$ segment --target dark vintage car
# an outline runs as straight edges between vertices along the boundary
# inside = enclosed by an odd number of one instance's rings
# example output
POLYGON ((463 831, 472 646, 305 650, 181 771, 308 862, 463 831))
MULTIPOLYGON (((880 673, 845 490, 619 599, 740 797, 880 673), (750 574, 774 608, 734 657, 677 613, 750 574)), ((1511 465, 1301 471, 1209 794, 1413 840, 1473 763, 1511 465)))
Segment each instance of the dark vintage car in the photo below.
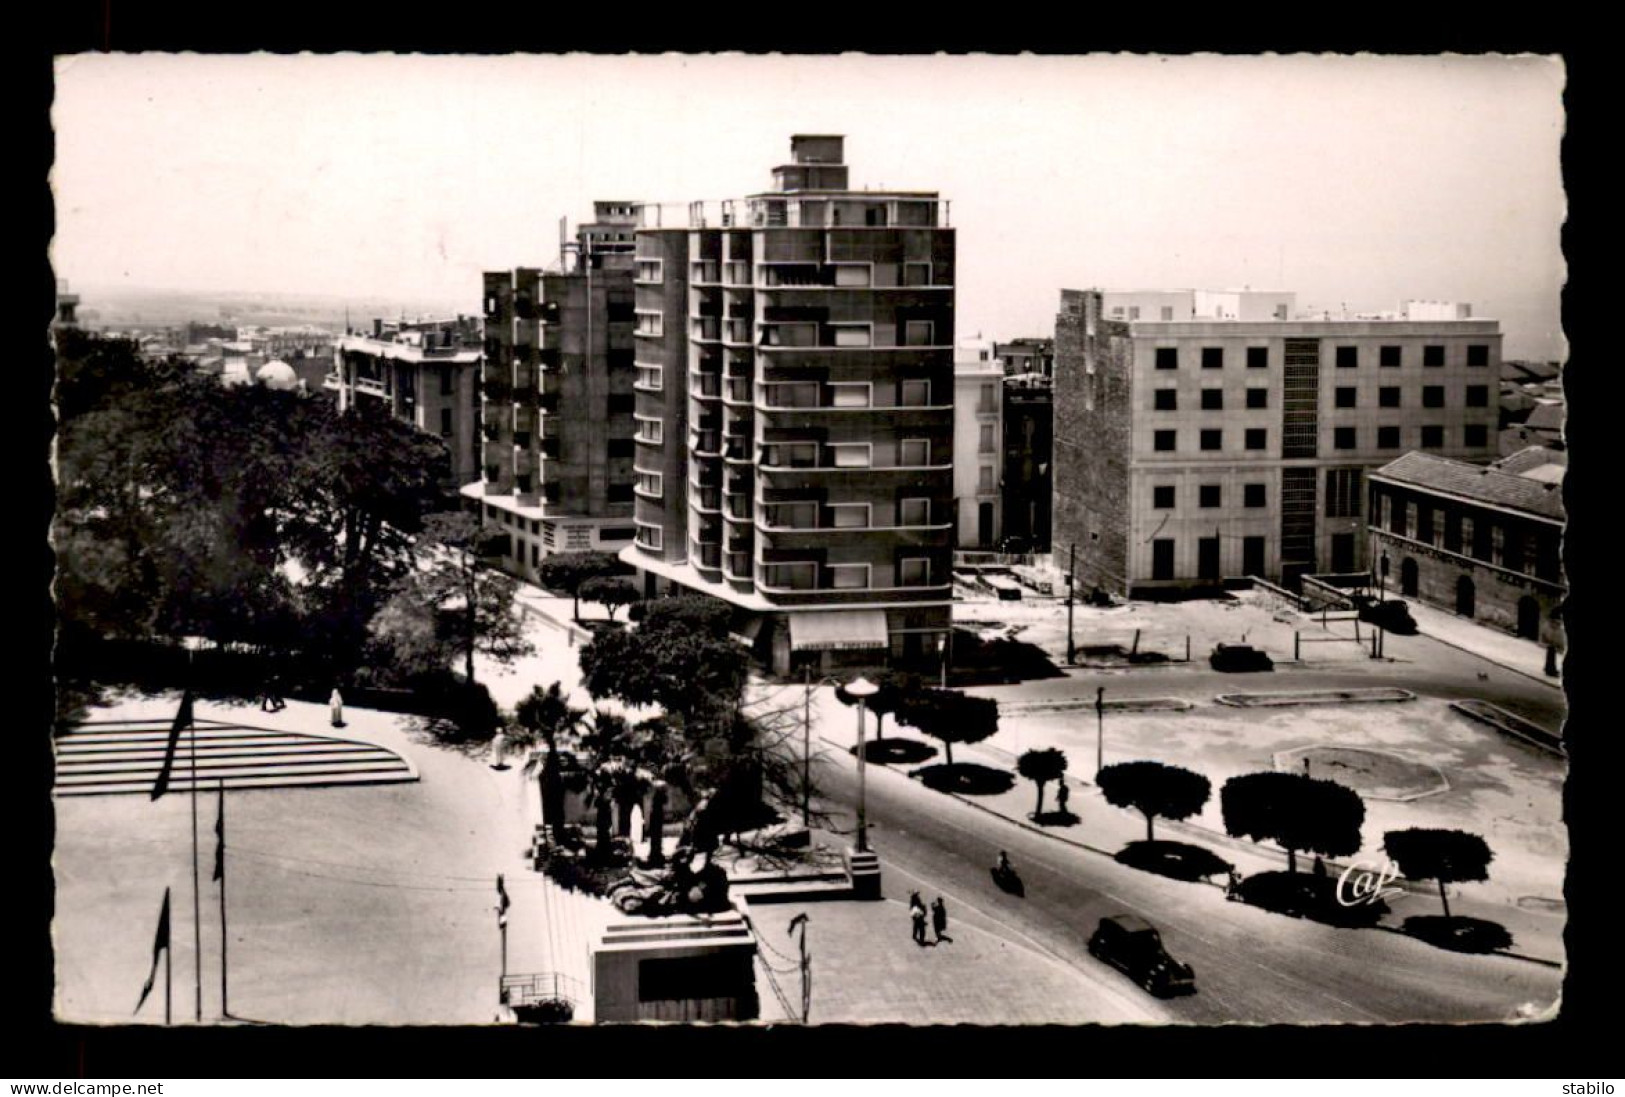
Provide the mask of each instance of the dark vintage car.
POLYGON ((1155 928, 1138 916, 1121 914, 1102 918, 1087 947, 1092 956, 1119 969, 1148 992, 1160 997, 1195 992, 1194 973, 1190 966, 1176 960, 1167 953, 1155 928))
POLYGON ((1416 634, 1417 630, 1416 623, 1409 612, 1407 603, 1402 600, 1395 599, 1379 601, 1372 599, 1360 603, 1359 614, 1361 620, 1375 625, 1386 631, 1406 635, 1416 634))
POLYGON ((1213 669, 1226 672, 1272 671, 1274 667, 1273 661, 1264 651, 1245 644, 1219 643, 1213 650, 1210 656, 1210 663, 1213 669))

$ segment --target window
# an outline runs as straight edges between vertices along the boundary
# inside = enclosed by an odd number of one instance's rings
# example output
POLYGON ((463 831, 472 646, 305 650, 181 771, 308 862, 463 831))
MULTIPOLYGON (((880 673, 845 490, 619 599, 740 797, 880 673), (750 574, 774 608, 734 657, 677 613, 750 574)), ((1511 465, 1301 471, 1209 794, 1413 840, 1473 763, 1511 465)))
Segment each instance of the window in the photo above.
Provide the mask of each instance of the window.
POLYGON ((1268 368, 1268 347, 1248 347, 1246 363, 1248 368, 1268 368))
POLYGON ((1359 468, 1333 468, 1326 470, 1326 516, 1330 518, 1359 518, 1362 512, 1363 470, 1359 468))
POLYGON ((1462 545, 1462 518, 1460 512, 1447 507, 1444 512, 1443 533, 1443 546, 1447 551, 1460 552, 1462 545))
POLYGON ((1222 493, 1221 485, 1213 484, 1204 484, 1199 486, 1199 506, 1206 509, 1217 508, 1221 506, 1222 493))
POLYGON ((871 446, 867 443, 840 443, 831 445, 833 467, 842 468, 869 467, 871 463, 871 446))
POLYGON ((635 317, 636 323, 635 332, 640 335, 659 336, 663 334, 663 315, 657 312, 638 312, 635 317))
POLYGON ((1402 363, 1402 347, 1395 345, 1386 345, 1379 348, 1379 367, 1399 367, 1402 363))
POLYGON ((630 438, 610 438, 607 443, 607 455, 609 459, 629 458, 633 456, 634 448, 634 441, 630 438))
POLYGON ((515 430, 513 437, 515 447, 523 448, 529 448, 531 435, 529 431, 525 430, 515 430))
POLYGON ((442 365, 439 369, 439 387, 441 396, 449 396, 454 394, 454 379, 452 370, 450 366, 442 365))
POLYGON ((990 423, 979 424, 978 452, 985 453, 990 453, 994 451, 994 424, 990 423))
POLYGON ((1335 407, 1340 408, 1352 408, 1356 407, 1357 388, 1353 387, 1336 387, 1335 392, 1335 407))
POLYGON ((1464 428, 1463 444, 1467 447, 1474 448, 1480 448, 1488 445, 1488 432, 1486 424, 1466 424, 1464 428))
POLYGON ((905 346, 928 346, 933 344, 934 338, 934 326, 932 321, 911 321, 905 321, 904 327, 905 341, 905 346))
POLYGON ((1481 517, 1473 521, 1472 540, 1472 556, 1476 559, 1488 562, 1493 561, 1496 534, 1500 528, 1487 518, 1481 517))
POLYGON ((995 471, 991 465, 984 465, 979 468, 978 493, 990 493, 996 490, 995 471))
POLYGON ((771 587, 804 590, 816 589, 817 583, 817 562, 802 562, 770 564, 764 566, 765 574, 764 585, 771 587))
POLYGON ((1218 388, 1204 388, 1201 392, 1201 410, 1223 410, 1223 390, 1218 388))
POLYGON ((661 366, 637 365, 637 378, 634 383, 635 388, 647 390, 661 390, 663 386, 663 371, 661 366))
POLYGON ((607 406, 608 413, 611 415, 632 413, 635 407, 635 396, 631 393, 612 393, 608 395, 607 406))
POLYGON ((1465 390, 1465 407, 1487 407, 1489 390, 1487 385, 1468 385, 1465 390))
POLYGON ((1423 425, 1421 429, 1421 447, 1426 448, 1442 448, 1444 444, 1444 427, 1440 425, 1423 425))
POLYGON ((865 589, 869 587, 869 564, 857 563, 859 564, 832 564, 828 566, 830 577, 830 586, 834 589, 865 589))
POLYGON ((515 478, 515 489, 518 494, 524 495, 532 493, 531 483, 532 477, 528 474, 518 474, 515 478))
POLYGON ((818 529, 818 503, 811 501, 801 501, 774 505, 771 509, 770 525, 784 528, 799 529, 818 529))
POLYGON ((831 396, 831 406, 839 408, 860 408, 869 407, 871 403, 871 386, 867 383, 835 383, 830 386, 831 396))
POLYGON ((836 286, 851 287, 862 287, 871 285, 871 268, 866 264, 837 264, 834 269, 836 286))
POLYGON ((1377 449, 1396 449, 1400 447, 1400 428, 1396 426, 1379 426, 1377 433, 1377 449))
POLYGON ((500 479, 500 466, 495 464, 490 464, 485 467, 485 481, 494 483, 500 479))
POLYGON ((835 528, 867 528, 870 524, 870 506, 865 502, 855 504, 831 504, 832 520, 831 524, 835 528))
POLYGON ((1265 450, 1267 446, 1267 431, 1263 428, 1250 428, 1245 431, 1245 448, 1249 450, 1265 450))
POLYGON ((904 498, 899 501, 899 526, 924 526, 930 524, 930 498, 904 498))
POLYGON ((655 472, 644 472, 638 471, 635 483, 635 492, 639 494, 659 498, 662 493, 662 474, 655 472))
POLYGON ((647 525, 638 525, 637 530, 636 543, 642 547, 658 550, 662 548, 662 531, 660 527, 647 525))
POLYGON ((903 278, 902 285, 907 286, 926 286, 934 284, 932 280, 933 276, 932 264, 924 262, 904 262, 902 269, 903 278))
POLYGON ((1415 535, 1416 539, 1431 545, 1434 541, 1434 508, 1424 503, 1419 505, 1415 535))
POLYGON ((606 502, 629 502, 633 500, 633 483, 610 483, 606 489, 606 502))
POLYGON ((1334 432, 1334 449, 1354 449, 1357 445, 1357 432, 1355 427, 1335 427, 1334 432))
POLYGON ((610 323, 621 323, 633 321, 636 317, 632 301, 611 301, 607 302, 606 309, 606 321, 610 323))
POLYGON ((1168 370, 1177 369, 1178 363, 1178 349, 1171 347, 1158 347, 1155 352, 1155 368, 1161 370, 1168 370))
POLYGON ((1201 369, 1218 369, 1223 367, 1224 359, 1223 348, 1215 347, 1204 347, 1201 351, 1201 369))
POLYGON ((1489 365, 1489 345, 1472 344, 1467 347, 1466 358, 1466 364, 1470 367, 1480 367, 1489 365))
POLYGON ((1200 432, 1200 449, 1206 451, 1222 450, 1222 430, 1216 429, 1205 429, 1200 432))
POLYGON ((1172 430, 1159 430, 1154 432, 1153 439, 1154 450, 1160 452, 1175 452, 1177 432, 1172 430))
POLYGON ((1165 322, 1174 320, 1172 306, 1160 306, 1160 319, 1165 322))
POLYGON ((772 384, 765 386, 769 406, 777 407, 797 407, 810 408, 819 406, 819 388, 815 382, 800 382, 802 383, 772 384))
POLYGON ((930 580, 930 560, 926 557, 902 558, 899 562, 898 578, 900 586, 919 586, 928 585, 930 580))
POLYGON ((1244 485, 1244 506, 1248 508, 1261 508, 1267 506, 1266 493, 1267 489, 1265 483, 1249 483, 1244 485))
POLYGON ((452 424, 453 413, 451 408, 442 408, 440 411, 440 434, 447 437, 453 433, 453 422, 452 424))
POLYGON ((1154 391, 1154 410, 1161 411, 1172 411, 1177 410, 1177 390, 1173 388, 1159 388, 1154 391))
POLYGON ((1441 345, 1425 345, 1423 349, 1423 366, 1428 367, 1441 367, 1445 365, 1445 347, 1441 345))
POLYGON ((899 464, 908 467, 921 467, 930 465, 930 443, 928 439, 905 439, 900 442, 899 449, 899 464))
MULTIPOLYGON (((900 382, 899 395, 900 406, 921 407, 930 405, 930 383, 926 380, 907 380, 900 382)), ((985 406, 979 410, 992 411, 992 385, 984 386, 982 401, 985 406)))
POLYGON ((1268 389, 1260 387, 1251 387, 1246 390, 1246 405, 1248 409, 1263 409, 1268 407, 1268 389))
POLYGON ((1397 386, 1384 386, 1379 389, 1379 406, 1385 408, 1397 408, 1401 406, 1401 388, 1397 386))
POLYGON ((1443 386, 1430 386, 1422 387, 1422 407, 1427 408, 1441 408, 1445 406, 1445 395, 1443 386))
POLYGON ((1139 320, 1141 311, 1140 306, 1129 306, 1129 320, 1134 321, 1139 320))
POLYGON ((637 422, 637 429, 636 438, 641 441, 657 444, 663 442, 663 421, 656 419, 649 419, 639 418, 637 422))
MULTIPOLYGON (((660 259, 651 259, 649 260, 639 260, 636 265, 636 281, 656 283, 662 282, 662 264, 660 259)), ((696 268, 701 264, 695 264, 696 268)))
POLYGON ((1358 364, 1358 348, 1354 346, 1338 346, 1335 351, 1335 364, 1337 368, 1356 368, 1358 364))
POLYGON ((1175 487, 1170 485, 1153 486, 1153 509, 1175 509, 1175 487))
POLYGON ((872 345, 870 327, 866 324, 857 326, 841 326, 833 328, 834 345, 838 347, 866 347, 872 345))

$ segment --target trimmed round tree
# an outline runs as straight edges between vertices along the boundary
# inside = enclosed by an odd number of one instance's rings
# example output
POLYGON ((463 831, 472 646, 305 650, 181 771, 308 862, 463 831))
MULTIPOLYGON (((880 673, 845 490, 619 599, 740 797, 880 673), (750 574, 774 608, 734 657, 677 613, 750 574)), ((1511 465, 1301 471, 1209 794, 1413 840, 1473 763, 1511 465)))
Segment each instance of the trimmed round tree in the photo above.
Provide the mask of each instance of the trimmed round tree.
MULTIPOLYGON (((918 675, 906 671, 886 670, 873 675, 872 681, 878 688, 876 693, 866 699, 865 704, 868 711, 876 717, 875 736, 878 741, 882 739, 885 716, 897 713, 904 704, 923 687, 918 675)), ((844 706, 855 707, 859 700, 847 692, 845 686, 836 686, 835 696, 844 706)))
POLYGON ((615 555, 596 551, 575 551, 550 554, 542 559, 537 568, 538 580, 547 588, 567 593, 573 598, 573 617, 580 618, 579 603, 582 585, 595 578, 625 574, 629 570, 615 555))
POLYGON ((581 583, 578 593, 579 598, 604 605, 610 619, 614 620, 616 610, 622 606, 630 605, 641 600, 641 596, 636 586, 631 580, 621 576, 595 576, 581 583))
POLYGON ((1153 822, 1156 816, 1178 821, 1199 813, 1211 796, 1211 783, 1207 777, 1184 768, 1153 761, 1135 761, 1105 766, 1096 777, 1097 783, 1108 802, 1115 806, 1139 810, 1147 821, 1147 841, 1154 840, 1153 822))
POLYGON ((1345 856, 1359 851, 1362 841, 1360 831, 1365 815, 1364 803, 1354 790, 1332 781, 1316 779, 1298 773, 1262 772, 1231 777, 1221 789, 1221 808, 1227 832, 1233 836, 1277 843, 1288 852, 1290 872, 1296 872, 1296 854, 1301 851, 1326 856, 1345 856))
POLYGON ((1483 881, 1487 879, 1487 868, 1494 856, 1484 839, 1476 834, 1452 829, 1412 828, 1385 833, 1384 850, 1406 878, 1417 880, 1431 879, 1437 881, 1445 917, 1450 917, 1446 887, 1448 883, 1483 881))
POLYGON ((1044 790, 1047 782, 1064 780, 1068 760, 1062 750, 1055 748, 1026 750, 1017 760, 1017 769, 1020 776, 1034 782, 1037 790, 1037 800, 1034 817, 1043 816, 1044 790))
POLYGON ((908 697, 896 711, 897 722, 913 727, 944 744, 947 765, 953 766, 952 746, 956 743, 974 744, 990 737, 998 731, 998 706, 995 700, 967 695, 955 690, 924 688, 908 697))

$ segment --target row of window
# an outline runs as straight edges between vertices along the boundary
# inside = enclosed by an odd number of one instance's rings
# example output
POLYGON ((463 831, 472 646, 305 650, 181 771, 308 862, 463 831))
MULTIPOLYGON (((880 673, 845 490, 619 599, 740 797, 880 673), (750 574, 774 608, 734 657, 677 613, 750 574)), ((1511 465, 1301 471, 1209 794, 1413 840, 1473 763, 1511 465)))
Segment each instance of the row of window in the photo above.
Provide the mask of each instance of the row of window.
MULTIPOLYGON (((1417 436, 1419 448, 1438 449, 1446 446, 1446 429, 1444 425, 1430 424, 1419 427, 1417 436)), ((1360 428, 1352 426, 1333 427, 1333 448, 1340 450, 1355 450, 1360 448, 1360 428)), ((1480 448, 1489 445, 1489 429, 1487 424, 1464 424, 1462 428, 1462 447, 1480 448)), ((1375 449, 1398 449, 1402 446, 1400 426, 1378 426, 1376 430, 1375 449)), ((1178 452, 1178 430, 1155 430, 1153 434, 1153 449, 1157 452, 1178 452)), ((1224 449, 1224 431, 1220 429, 1201 429, 1199 433, 1199 449, 1203 451, 1220 451, 1224 449)), ((1268 449, 1266 428, 1246 428, 1244 432, 1244 448, 1253 452, 1268 449)))
MULTIPOLYGON (((1153 393, 1153 408, 1157 411, 1178 411, 1178 389, 1169 387, 1155 389, 1153 393)), ((1467 385, 1463 390, 1463 407, 1489 407, 1489 387, 1485 385, 1467 385)), ((1447 406, 1445 386, 1424 386, 1420 388, 1421 406, 1425 408, 1443 408, 1447 406)), ((1202 388, 1199 397, 1201 410, 1225 410, 1225 390, 1220 388, 1202 388)), ((1398 386, 1383 386, 1378 389, 1378 406, 1384 408, 1402 408, 1402 389, 1398 386)), ((1351 386, 1339 386, 1334 389, 1334 406, 1338 408, 1354 408, 1358 406, 1358 388, 1351 386)), ((1268 388, 1250 387, 1245 390, 1245 406, 1249 409, 1263 409, 1268 407, 1268 388)))
MULTIPOLYGON (((1378 348, 1378 366, 1383 367, 1400 367, 1404 365, 1405 347, 1401 345, 1383 345, 1378 348)), ((1338 346, 1333 349, 1336 368, 1357 368, 1360 364, 1361 346, 1338 346)), ((1155 351, 1155 369, 1172 370, 1179 367, 1180 347, 1157 347, 1155 351)), ((1204 369, 1222 369, 1225 364, 1225 347, 1201 347, 1200 352, 1200 366, 1204 369)), ((1442 367, 1446 365, 1446 347, 1441 344, 1422 345, 1422 366, 1427 367, 1442 367)), ((1473 367, 1489 366, 1491 348, 1486 344, 1469 344, 1466 349, 1466 365, 1473 367)), ((1247 347, 1244 352, 1247 368, 1269 368, 1269 347, 1247 347)))
POLYGON ((927 379, 900 380, 896 386, 896 401, 895 405, 873 404, 875 385, 871 382, 803 382, 765 383, 763 387, 766 406, 776 408, 855 408, 896 406, 901 407, 931 407, 931 384, 927 379))
MULTIPOLYGON (((821 463, 820 444, 816 442, 773 443, 764 447, 763 466, 797 468, 834 467, 838 468, 881 467, 872 465, 873 446, 870 442, 830 443, 826 446, 828 459, 821 463)), ((929 439, 900 439, 897 443, 896 467, 928 467, 931 463, 931 443, 929 439)))
MULTIPOLYGON (((1357 468, 1326 469, 1326 484, 1325 507, 1327 517, 1359 517, 1362 510, 1362 493, 1363 469, 1357 468)), ((1243 484, 1243 506, 1247 508, 1263 508, 1267 506, 1267 483, 1256 482, 1243 484)), ((1219 484, 1199 484, 1198 489, 1198 506, 1203 509, 1221 508, 1223 504, 1223 486, 1219 484)), ((1154 485, 1153 490, 1153 507, 1160 510, 1176 508, 1176 490, 1174 485, 1154 485)))
MULTIPOLYGON (((822 504, 817 501, 799 501, 767 505, 767 524, 772 527, 795 529, 845 528, 858 529, 873 528, 873 505, 867 502, 822 504), (830 513, 820 522, 823 509, 830 513)), ((931 508, 928 496, 899 499, 896 509, 896 525, 900 527, 921 527, 930 525, 931 508)))
POLYGON ((1371 522, 1373 528, 1382 529, 1452 552, 1466 554, 1477 560, 1552 581, 1560 581, 1559 536, 1558 530, 1544 530, 1531 523, 1494 520, 1488 515, 1464 513, 1452 507, 1436 507, 1424 502, 1408 501, 1377 493, 1373 498, 1371 522))
MULTIPOLYGON (((1263 483, 1248 483, 1243 486, 1244 506, 1250 508, 1262 508, 1267 506, 1267 485, 1263 483)), ((1217 508, 1222 506, 1222 484, 1203 484, 1198 487, 1199 507, 1204 508, 1217 508)), ((1153 508, 1158 509, 1176 509, 1176 490, 1174 485, 1158 485, 1153 487, 1153 508)))
MULTIPOLYGON (((762 586, 781 589, 802 590, 832 589, 839 590, 855 590, 876 589, 872 583, 873 566, 867 563, 837 564, 820 564, 815 561, 800 562, 781 562, 760 565, 762 586)), ((930 557, 905 557, 898 560, 895 574, 897 587, 932 585, 930 557)))

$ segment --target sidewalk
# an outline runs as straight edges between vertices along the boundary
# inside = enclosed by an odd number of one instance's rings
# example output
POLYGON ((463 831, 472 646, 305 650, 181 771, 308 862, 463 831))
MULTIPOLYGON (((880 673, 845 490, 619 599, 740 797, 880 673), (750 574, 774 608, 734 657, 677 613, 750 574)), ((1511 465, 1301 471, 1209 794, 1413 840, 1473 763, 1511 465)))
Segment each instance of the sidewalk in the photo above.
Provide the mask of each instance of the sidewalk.
POLYGON ((1561 678, 1545 675, 1546 649, 1541 644, 1482 625, 1412 599, 1407 599, 1407 605, 1422 634, 1547 684, 1556 689, 1562 689, 1561 678))

